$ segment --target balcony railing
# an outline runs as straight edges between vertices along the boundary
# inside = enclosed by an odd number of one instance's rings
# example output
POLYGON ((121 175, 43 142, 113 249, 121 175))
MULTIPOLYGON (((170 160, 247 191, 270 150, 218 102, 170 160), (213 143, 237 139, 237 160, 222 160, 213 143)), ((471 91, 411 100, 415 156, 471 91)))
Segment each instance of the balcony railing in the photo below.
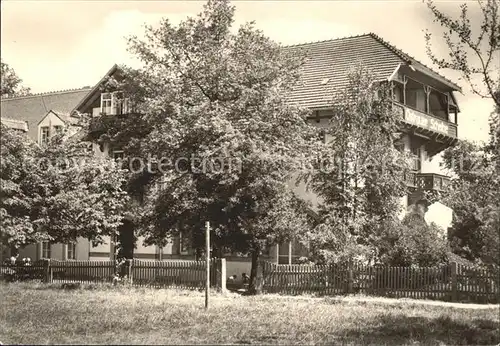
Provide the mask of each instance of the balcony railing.
POLYGON ((451 181, 449 177, 443 175, 432 173, 428 173, 406 172, 405 177, 406 183, 408 187, 423 190, 429 190, 442 191, 448 188, 451 181))
POLYGON ((422 112, 404 105, 398 103, 394 103, 396 108, 403 116, 403 121, 411 126, 447 136, 455 138, 457 137, 457 125, 453 123, 436 117, 422 112))
POLYGON ((405 181, 407 186, 411 188, 416 188, 416 177, 417 173, 415 172, 406 172, 405 175, 405 181))
POLYGON ((432 190, 441 191, 446 189, 450 184, 450 178, 439 174, 429 173, 418 173, 416 176, 416 187, 425 190, 432 190))

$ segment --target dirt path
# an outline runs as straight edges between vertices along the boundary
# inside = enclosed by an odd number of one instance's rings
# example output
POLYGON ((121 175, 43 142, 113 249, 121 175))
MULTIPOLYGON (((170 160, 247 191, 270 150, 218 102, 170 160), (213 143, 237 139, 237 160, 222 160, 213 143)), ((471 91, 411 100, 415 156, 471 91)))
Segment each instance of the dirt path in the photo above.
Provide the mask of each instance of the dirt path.
POLYGON ((422 305, 437 306, 467 309, 500 309, 500 304, 479 304, 459 303, 430 300, 403 298, 396 299, 396 298, 373 297, 367 296, 352 296, 338 297, 324 298, 293 296, 270 295, 266 295, 262 297, 270 298, 306 300, 327 299, 332 301, 336 301, 348 304, 351 303, 369 303, 380 304, 399 305, 403 304, 412 305, 422 305))

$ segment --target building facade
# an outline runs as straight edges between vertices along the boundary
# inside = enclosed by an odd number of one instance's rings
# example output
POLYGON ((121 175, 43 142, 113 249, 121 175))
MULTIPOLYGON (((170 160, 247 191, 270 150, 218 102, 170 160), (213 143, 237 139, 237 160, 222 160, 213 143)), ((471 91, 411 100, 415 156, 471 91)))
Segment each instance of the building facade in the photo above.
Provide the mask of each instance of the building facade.
MULTIPOLYGON (((443 190, 449 182, 449 178, 434 171, 434 166, 430 164, 430 158, 457 142, 459 108, 453 92, 460 91, 460 87, 374 34, 367 34, 347 38, 315 42, 286 47, 287 50, 304 50, 308 59, 303 67, 300 81, 288 96, 290 102, 304 106, 311 110, 310 123, 321 127, 328 126, 328 119, 332 114, 332 96, 347 86, 349 69, 354 65, 360 63, 372 70, 379 81, 389 83, 394 106, 402 115, 400 148, 413 155, 413 169, 407 176, 408 194, 401 200, 403 207, 408 208, 422 199, 422 192, 428 190, 443 190)), ((73 108, 56 111, 45 109, 45 116, 35 126, 38 143, 43 142, 50 134, 50 128, 57 126, 68 126, 72 114, 86 113, 96 117, 123 115, 131 113, 130 106, 120 91, 112 93, 103 92, 101 87, 108 78, 119 74, 119 69, 115 64, 93 88, 77 91, 82 93, 73 99, 73 108)), ((81 239, 75 244, 38 244, 34 258, 46 257, 83 260, 114 259, 115 249, 112 239, 107 239, 103 245, 94 246, 86 240, 81 239)), ((152 259, 194 259, 194 252, 180 234, 163 248, 143 245, 143 238, 137 241, 134 257, 152 259)), ((308 252, 297 241, 275 246, 265 256, 270 260, 281 264, 295 263, 298 258, 308 252)), ((228 274, 250 272, 249 259, 232 257, 228 260, 228 274)), ((123 152, 104 143, 100 145, 94 144, 95 155, 105 155, 118 158, 123 156, 123 152)), ((294 187, 298 194, 314 203, 318 202, 317 197, 302 186, 294 187)))

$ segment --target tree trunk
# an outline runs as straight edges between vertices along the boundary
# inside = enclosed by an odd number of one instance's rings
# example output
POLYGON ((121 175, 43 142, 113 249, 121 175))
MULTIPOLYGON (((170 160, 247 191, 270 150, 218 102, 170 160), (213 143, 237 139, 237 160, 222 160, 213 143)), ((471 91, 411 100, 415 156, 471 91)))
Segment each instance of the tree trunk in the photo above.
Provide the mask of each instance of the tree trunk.
POLYGON ((260 248, 256 247, 252 253, 252 264, 250 276, 250 281, 248 291, 249 294, 254 295, 261 294, 263 281, 262 274, 262 268, 260 268, 260 260, 259 262, 260 254, 260 248))
POLYGON ((124 220, 122 225, 119 226, 118 245, 119 246, 118 253, 118 257, 121 258, 132 259, 134 255, 134 251, 136 239, 134 233, 134 224, 128 220, 124 220))

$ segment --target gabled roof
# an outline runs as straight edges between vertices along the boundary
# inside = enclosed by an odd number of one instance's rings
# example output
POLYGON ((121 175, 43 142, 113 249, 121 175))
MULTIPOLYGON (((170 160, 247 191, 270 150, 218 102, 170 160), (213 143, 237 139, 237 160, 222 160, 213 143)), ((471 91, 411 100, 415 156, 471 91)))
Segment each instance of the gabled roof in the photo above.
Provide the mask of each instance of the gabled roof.
POLYGON ((46 115, 48 111, 53 110, 63 113, 69 113, 75 106, 91 89, 89 88, 66 90, 20 97, 4 98, 1 99, 1 117, 9 118, 28 122, 29 128, 28 135, 32 140, 37 140, 37 125, 40 119, 46 115))
POLYGON ((119 66, 115 63, 111 68, 101 79, 74 107, 71 111, 70 114, 72 114, 77 111, 78 111, 88 102, 95 96, 96 92, 98 92, 100 87, 106 80, 108 78, 112 76, 119 70, 119 66))
POLYGON ((305 50, 306 61, 302 69, 301 79, 289 95, 290 101, 312 109, 328 108, 331 104, 334 94, 347 87, 349 69, 357 63, 361 63, 372 70, 377 80, 389 80, 402 65, 408 65, 425 74, 437 80, 451 90, 460 91, 460 87, 407 54, 403 52, 374 34, 370 33, 357 36, 295 45, 286 47, 288 51, 305 50))
POLYGON ((75 125, 79 122, 79 118, 72 116, 71 117, 69 113, 66 113, 54 110, 50 110, 38 121, 37 126, 50 114, 52 113, 56 116, 67 125, 75 125))
POLYGON ((28 126, 27 122, 19 120, 2 117, 0 119, 0 123, 9 128, 23 131, 24 132, 28 132, 28 126))

